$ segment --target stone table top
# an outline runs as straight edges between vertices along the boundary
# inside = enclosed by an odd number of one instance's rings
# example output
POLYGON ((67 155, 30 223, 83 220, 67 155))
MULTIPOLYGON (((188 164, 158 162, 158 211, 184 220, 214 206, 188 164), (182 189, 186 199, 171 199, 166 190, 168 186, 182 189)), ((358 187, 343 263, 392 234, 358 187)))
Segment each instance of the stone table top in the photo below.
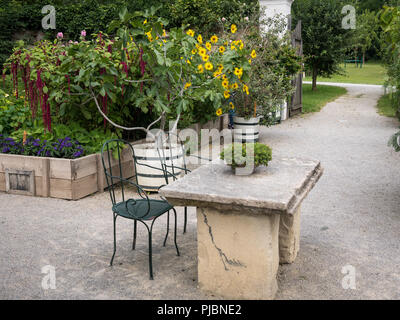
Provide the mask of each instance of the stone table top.
POLYGON ((245 176, 238 176, 221 160, 216 160, 195 170, 182 178, 160 189, 160 194, 166 198, 172 205, 181 206, 209 207, 221 210, 252 214, 266 214, 275 213, 294 214, 302 202, 322 175, 323 169, 319 161, 286 157, 288 158, 274 158, 267 167, 258 167, 253 175, 245 176))

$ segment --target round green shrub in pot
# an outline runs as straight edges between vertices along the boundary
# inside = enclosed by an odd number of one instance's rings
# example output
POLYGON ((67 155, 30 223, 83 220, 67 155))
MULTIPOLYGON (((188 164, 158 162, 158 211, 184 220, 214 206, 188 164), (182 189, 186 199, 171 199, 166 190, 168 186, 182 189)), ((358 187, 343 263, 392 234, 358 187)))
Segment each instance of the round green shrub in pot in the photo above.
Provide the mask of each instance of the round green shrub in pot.
POLYGON ((254 163, 254 169, 260 166, 268 166, 268 162, 272 160, 272 149, 268 146, 264 144, 258 143, 233 143, 224 148, 220 155, 221 159, 234 170, 237 168, 243 168, 248 166, 249 164, 254 163))

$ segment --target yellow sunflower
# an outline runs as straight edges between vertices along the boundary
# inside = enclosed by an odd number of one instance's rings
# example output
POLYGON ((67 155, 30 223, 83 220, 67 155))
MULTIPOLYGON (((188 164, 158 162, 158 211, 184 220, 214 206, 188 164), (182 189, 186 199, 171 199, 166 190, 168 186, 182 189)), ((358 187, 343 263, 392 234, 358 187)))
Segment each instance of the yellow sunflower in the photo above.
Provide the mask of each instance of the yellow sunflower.
POLYGON ((237 32, 237 26, 234 24, 232 24, 231 27, 231 33, 234 34, 237 32))
POLYGON ((239 87, 237 83, 235 82, 232 86, 233 89, 238 89, 238 87, 239 87))
POLYGON ((191 82, 187 82, 184 87, 184 90, 188 90, 187 89, 192 86, 191 82))
POLYGON ((203 73, 204 72, 204 68, 203 65, 198 65, 197 69, 199 73, 203 73))
POLYGON ((225 51, 226 50, 224 46, 222 46, 219 48, 219 52, 223 54, 225 51))
POLYGON ((224 80, 222 83, 222 86, 226 89, 230 88, 229 87, 229 81, 228 80, 224 80))
POLYGON ((251 56, 254 60, 257 56, 256 51, 254 50, 252 50, 251 55, 251 56))
POLYGON ((211 40, 212 43, 217 43, 218 41, 218 37, 215 35, 213 35, 210 40, 211 40))
POLYGON ((197 53, 197 49, 194 49, 191 51, 192 55, 193 55, 197 53))
POLYGON ((205 65, 205 69, 209 71, 213 70, 213 66, 211 62, 207 62, 205 65))
POLYGON ((234 110, 235 108, 234 104, 231 102, 229 104, 231 109, 234 110))
POLYGON ((230 95, 229 91, 224 91, 224 96, 227 100, 230 96, 230 95))
POLYGON ((211 51, 212 46, 210 42, 207 42, 206 45, 205 45, 208 51, 211 51))
POLYGON ((206 54, 202 56, 202 60, 205 62, 207 62, 209 59, 209 55, 206 54))
POLYGON ((190 29, 186 32, 189 36, 194 37, 195 33, 192 29, 190 29))
POLYGON ((198 50, 198 52, 200 56, 204 56, 206 53, 206 49, 202 48, 204 47, 199 47, 198 50))
POLYGON ((249 95, 249 89, 247 85, 243 85, 243 92, 246 92, 247 95, 249 95))
POLYGON ((198 43, 202 44, 203 42, 202 36, 199 34, 197 38, 198 43))
POLYGON ((240 79, 243 74, 243 69, 241 68, 235 68, 234 73, 234 74, 240 79))
POLYGON ((218 116, 221 116, 223 112, 221 108, 220 108, 216 111, 216 115, 218 116))

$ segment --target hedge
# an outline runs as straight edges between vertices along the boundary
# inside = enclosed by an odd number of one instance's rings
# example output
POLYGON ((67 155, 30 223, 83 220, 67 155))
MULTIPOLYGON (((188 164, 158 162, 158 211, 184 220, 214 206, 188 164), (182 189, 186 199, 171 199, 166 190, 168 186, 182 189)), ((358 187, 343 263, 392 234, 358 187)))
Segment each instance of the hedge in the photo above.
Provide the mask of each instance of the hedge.
MULTIPOLYGON (((71 0, 64 1, 58 0, 49 1, 45 0, 0 0, 0 64, 1 66, 11 53, 15 43, 15 35, 27 30, 35 32, 43 31, 47 39, 53 39, 58 32, 63 32, 66 39, 77 40, 81 30, 85 29, 88 34, 101 31, 106 32, 110 22, 118 17, 118 12, 125 5, 131 13, 140 9, 142 11, 152 6, 159 7, 158 15, 163 17, 170 21, 171 26, 177 26, 183 24, 188 24, 204 33, 211 32, 216 29, 219 19, 225 17, 233 21, 239 19, 243 14, 248 15, 254 10, 258 10, 258 0, 139 0, 132 1, 126 0, 116 0, 112 1, 98 0, 75 1, 71 0), (56 30, 42 30, 41 21, 44 16, 41 12, 42 7, 51 3, 56 9, 56 30)), ((28 43, 33 43, 34 39, 28 37, 24 40, 28 43)))

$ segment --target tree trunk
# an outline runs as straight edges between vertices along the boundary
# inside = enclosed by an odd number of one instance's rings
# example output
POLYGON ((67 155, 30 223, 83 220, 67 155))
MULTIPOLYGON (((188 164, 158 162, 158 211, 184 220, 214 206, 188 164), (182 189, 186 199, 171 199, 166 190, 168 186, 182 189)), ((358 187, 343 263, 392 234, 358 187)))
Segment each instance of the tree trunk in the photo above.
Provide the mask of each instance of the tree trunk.
POLYGON ((317 89, 317 66, 315 65, 313 66, 312 75, 312 91, 316 91, 317 89))
POLYGON ((363 53, 363 65, 365 65, 365 50, 363 53))

